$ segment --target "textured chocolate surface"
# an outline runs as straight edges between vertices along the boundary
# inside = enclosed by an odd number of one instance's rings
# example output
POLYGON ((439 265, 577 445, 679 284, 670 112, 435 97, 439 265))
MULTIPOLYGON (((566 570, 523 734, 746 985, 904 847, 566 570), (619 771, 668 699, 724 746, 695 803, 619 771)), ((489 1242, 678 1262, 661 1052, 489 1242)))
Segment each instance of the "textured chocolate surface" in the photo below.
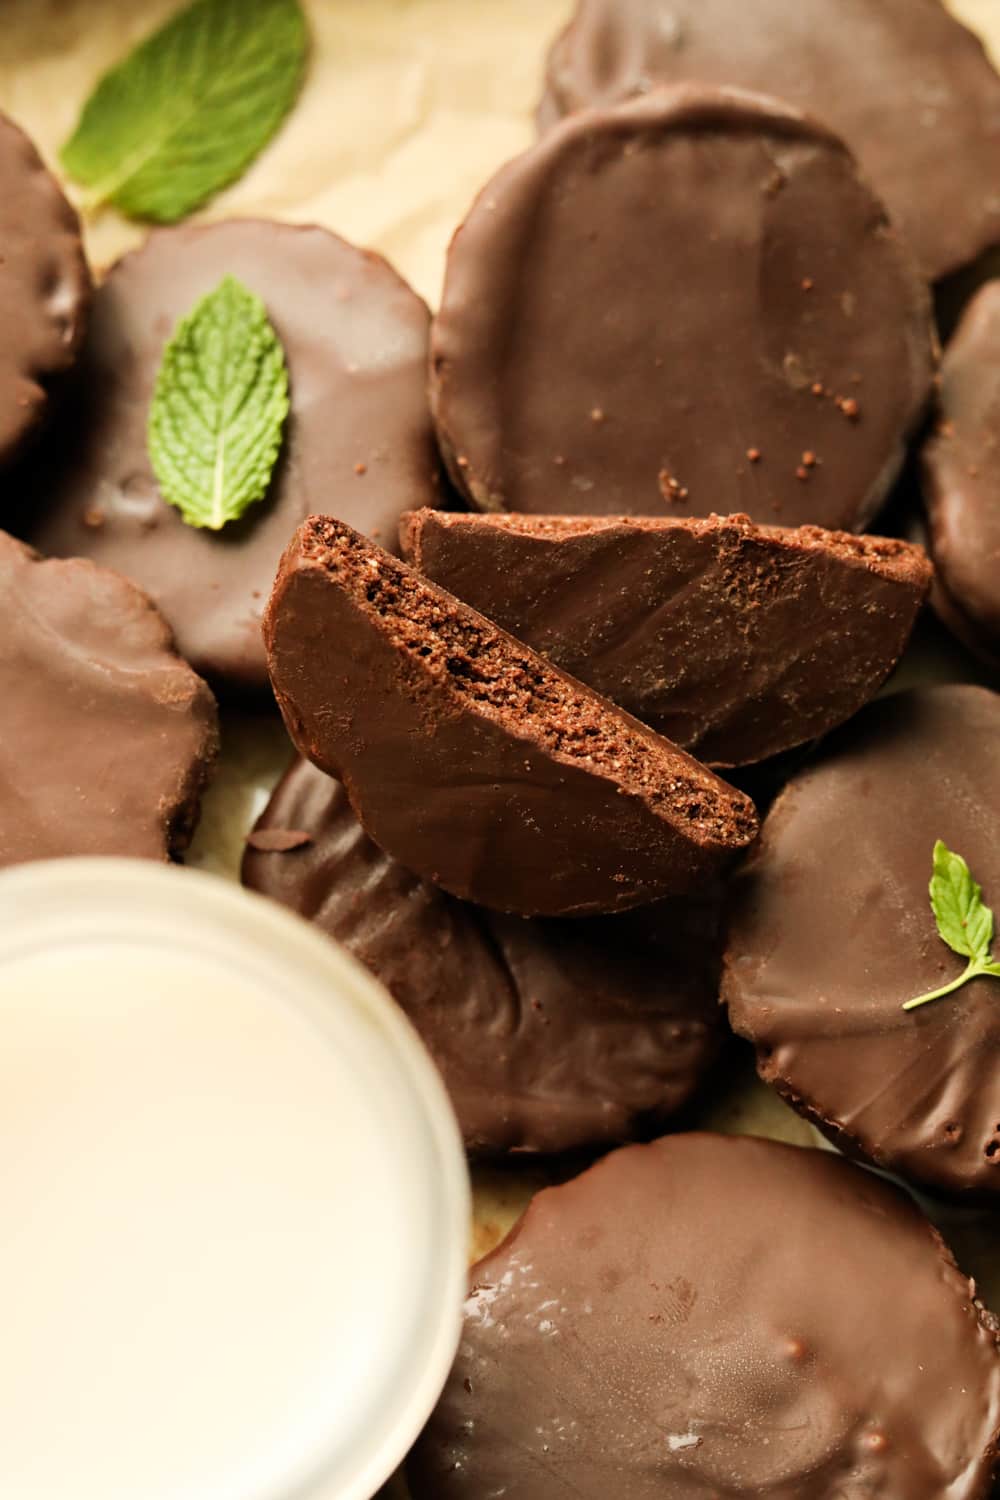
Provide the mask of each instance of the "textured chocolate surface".
POLYGON ((215 702, 208 688, 174 652, 170 631, 144 594, 121 576, 86 561, 41 560, 20 543, 0 531, 0 814, 0 866, 36 859, 73 855, 121 855, 162 859, 186 848, 197 816, 200 795, 218 746, 215 702))
POLYGON ((766 818, 759 850, 737 877, 723 988, 734 1028, 756 1045, 760 1074, 844 1148, 938 1190, 996 1194, 1000 1186, 1000 991, 996 979, 981 978, 936 1003, 905 1013, 902 1004, 958 976, 966 963, 940 940, 928 896, 934 843, 939 838, 966 859, 988 905, 1000 910, 1000 696, 977 686, 947 686, 915 690, 874 704, 829 742, 828 754, 792 780, 766 818))
POLYGON ((408 872, 367 838, 352 811, 342 785, 301 759, 285 775, 253 832, 243 862, 243 883, 286 904, 344 945, 384 983, 421 1034, 441 1070, 470 1149, 552 1151, 624 1140, 663 1125, 690 1100, 718 1051, 721 1031, 717 994, 717 903, 672 901, 618 916, 567 921, 511 917, 461 902, 408 872))
POLYGON ((478 1500, 507 1494, 514 1500, 695 1500, 779 1497, 783 1500, 834 1500, 877 1495, 904 1500, 981 1500, 988 1494, 992 1449, 1000 1419, 1000 1367, 993 1321, 974 1305, 972 1289, 921 1212, 900 1191, 832 1155, 759 1140, 694 1134, 615 1152, 571 1183, 539 1193, 507 1241, 474 1269, 459 1354, 441 1402, 409 1463, 414 1500, 478 1500))
POLYGON ((686 515, 745 512, 758 522, 861 530, 874 515, 899 467, 906 437, 924 407, 934 361, 929 299, 910 257, 841 142, 788 106, 743 92, 690 85, 568 120, 487 183, 451 244, 442 303, 432 329, 432 397, 439 436, 454 479, 478 508, 543 514, 686 515))
POLYGON ((1000 672, 1000 370, 1000 282, 991 281, 980 290, 969 305, 946 352, 942 370, 938 426, 923 448, 922 465, 930 541, 938 571, 933 598, 939 614, 971 648, 1000 672))
POLYGON ((83 339, 91 289, 90 276, 83 253, 77 216, 25 133, 0 113, 0 464, 9 461, 39 424, 48 406, 50 386, 73 365, 83 339))
POLYGON ((55 471, 40 475, 21 529, 41 551, 62 556, 85 554, 130 576, 152 596, 175 630, 181 652, 206 676, 226 689, 263 694, 268 686, 259 622, 282 550, 297 524, 319 505, 394 547, 399 514, 419 495, 427 505, 435 504, 438 475, 425 391, 428 318, 426 307, 378 255, 356 249, 323 229, 238 220, 218 225, 157 231, 115 266, 98 293, 76 393, 77 429, 61 436, 55 471), (160 498, 147 453, 147 410, 165 342, 181 317, 229 272, 262 297, 284 348, 289 371, 291 408, 284 445, 269 495, 221 533, 193 529, 160 498))
POLYGON ((527 916, 612 912, 700 889, 754 839, 758 822, 751 802, 690 757, 508 636, 482 617, 338 521, 315 516, 302 526, 285 553, 265 618, 264 633, 274 691, 299 752, 342 782, 367 834, 408 868, 464 899, 527 916))
POLYGON ((608 105, 657 85, 695 78, 706 83, 733 84, 778 95, 821 119, 843 136, 914 248, 928 276, 937 277, 954 270, 1000 239, 1000 195, 995 188, 1000 151, 1000 82, 978 38, 958 22, 938 0, 742 0, 579 0, 573 21, 552 47, 548 67, 548 90, 539 113, 542 124, 581 106, 608 105))
POLYGON ((759 761, 807 741, 846 720, 872 698, 901 655, 931 579, 924 551, 903 542, 820 531, 755 527, 746 517, 691 519, 565 518, 450 514, 429 510, 406 515, 400 527, 404 556, 440 585, 668 738, 712 765, 733 766, 759 761))

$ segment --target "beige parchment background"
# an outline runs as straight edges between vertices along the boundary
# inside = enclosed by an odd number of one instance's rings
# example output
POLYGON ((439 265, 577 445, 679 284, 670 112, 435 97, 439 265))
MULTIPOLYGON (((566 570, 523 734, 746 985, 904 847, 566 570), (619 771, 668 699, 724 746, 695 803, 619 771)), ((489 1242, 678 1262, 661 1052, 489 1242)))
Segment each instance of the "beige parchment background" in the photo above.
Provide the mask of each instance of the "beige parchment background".
MULTIPOLYGON (((314 42, 308 78, 300 102, 281 133, 240 182, 216 199, 200 218, 261 215, 297 222, 318 222, 385 253, 433 307, 438 298, 447 242, 479 187, 508 158, 531 143, 545 47, 572 10, 572 0, 305 0, 314 42)), ((177 0, 0 0, 0 107, 26 128, 53 166, 86 96, 102 70, 177 8, 177 0)), ((189 862, 230 875, 237 872, 243 837, 290 753, 283 731, 274 720, 230 717, 224 727, 224 756, 189 862)), ((756 1082, 745 1063, 721 1079, 704 1111, 704 1122, 722 1129, 763 1133, 804 1142, 812 1139, 810 1129, 756 1082)), ((501 1237, 534 1189, 552 1172, 524 1167, 477 1172, 474 1252, 483 1253, 501 1237)), ((1000 1260, 994 1248, 997 1221, 965 1209, 932 1207, 965 1269, 978 1275, 988 1297, 1000 1303, 1000 1260)), ((89 254, 98 270, 142 239, 145 231, 108 211, 86 226, 89 254)), ((1000 66, 1000 0, 950 0, 955 13, 983 34, 1000 66)), ((944 676, 968 676, 968 663, 937 640, 909 669, 944 676)))

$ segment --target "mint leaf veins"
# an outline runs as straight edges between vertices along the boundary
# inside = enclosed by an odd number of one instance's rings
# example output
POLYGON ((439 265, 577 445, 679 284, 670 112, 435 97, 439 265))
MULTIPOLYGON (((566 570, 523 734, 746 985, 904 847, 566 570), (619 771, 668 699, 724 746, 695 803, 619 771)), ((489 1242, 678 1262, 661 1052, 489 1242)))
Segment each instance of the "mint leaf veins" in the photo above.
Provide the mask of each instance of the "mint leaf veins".
POLYGON ((164 350, 148 417, 148 451, 163 498, 178 509, 189 526, 219 530, 265 495, 281 446, 285 419, 289 410, 288 379, 283 350, 260 298, 229 274, 179 322, 164 350))

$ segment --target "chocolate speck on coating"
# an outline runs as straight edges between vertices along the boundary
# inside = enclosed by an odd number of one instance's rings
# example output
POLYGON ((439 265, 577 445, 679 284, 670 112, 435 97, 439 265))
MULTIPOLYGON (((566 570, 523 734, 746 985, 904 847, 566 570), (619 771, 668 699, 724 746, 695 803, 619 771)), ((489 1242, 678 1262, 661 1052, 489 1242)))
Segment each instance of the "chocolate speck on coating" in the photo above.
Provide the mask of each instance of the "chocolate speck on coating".
POLYGON ((340 522, 314 516, 299 529, 284 556, 265 618, 265 638, 274 689, 294 743, 323 770, 341 780, 368 835, 403 864, 462 898, 525 915, 577 915, 624 910, 669 895, 685 894, 722 870, 757 834, 753 805, 692 758, 641 725, 340 522))

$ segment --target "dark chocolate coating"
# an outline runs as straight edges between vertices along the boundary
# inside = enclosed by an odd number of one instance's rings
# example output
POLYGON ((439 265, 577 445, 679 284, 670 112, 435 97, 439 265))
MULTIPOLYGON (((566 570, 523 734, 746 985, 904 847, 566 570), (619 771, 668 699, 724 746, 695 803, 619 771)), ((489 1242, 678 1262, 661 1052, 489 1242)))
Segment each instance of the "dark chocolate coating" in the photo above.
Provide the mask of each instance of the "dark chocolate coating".
POLYGON ((202 791, 218 747, 217 709, 210 690, 175 652, 169 629, 145 595, 123 577, 82 560, 42 560, 6 533, 0 534, 0 866, 69 855, 115 855, 161 859, 180 853, 191 839, 202 791))
POLYGON ((315 516, 301 527, 284 555, 265 618, 264 635, 275 694, 294 744, 315 764, 344 783, 353 808, 370 837, 404 866, 459 897, 522 915, 574 916, 616 911, 704 888, 756 835, 757 821, 752 802, 686 755, 337 520, 315 516))
POLYGON ((756 522, 863 530, 888 492, 928 393, 935 355, 928 289, 842 143, 789 106, 745 92, 692 85, 666 89, 611 110, 572 117, 507 166, 484 188, 451 244, 442 303, 432 329, 432 400, 441 445, 455 481, 479 509, 536 513, 676 516, 747 512, 756 522))
POLYGON ((226 690, 262 696, 268 689, 260 619, 282 550, 295 527, 319 505, 394 547, 399 515, 419 495, 428 506, 436 503, 438 472, 425 390, 428 316, 425 306, 380 256, 354 247, 322 229, 239 219, 209 226, 156 230, 139 250, 122 257, 99 290, 78 383, 76 428, 60 441, 55 472, 40 474, 22 531, 43 552, 61 556, 83 554, 125 573, 148 592, 172 624, 182 653, 208 678, 226 690), (270 494, 220 533, 194 529, 160 498, 147 451, 148 407, 165 343, 176 324, 228 272, 262 297, 283 346, 289 371, 291 410, 270 494))
POLYGON ((695 78, 706 83, 733 84, 778 95, 829 124, 848 143, 932 279, 952 272, 1000 240, 1000 197, 996 190, 997 161, 1000 156, 1000 83, 980 40, 935 0, 667 0, 579 0, 572 22, 555 42, 548 61, 547 92, 538 115, 543 126, 571 109, 612 104, 657 85, 695 78))
POLYGON ((933 601, 940 616, 964 642, 996 670, 1000 672, 1000 281, 987 282, 971 301, 945 354, 941 377, 938 426, 923 448, 922 467, 930 543, 937 569, 933 601))
POLYGON ((244 884, 289 906, 348 948, 390 991, 423 1038, 443 1076, 470 1150, 551 1152, 618 1142, 663 1127, 692 1097, 720 1047, 720 1013, 717 1003, 717 902, 665 902, 632 914, 570 921, 517 918, 461 902, 408 872, 364 835, 341 784, 301 759, 282 778, 253 835, 309 834, 310 842, 267 852, 248 843, 242 870, 244 884))
POLYGON ((505 1243, 474 1268, 459 1353, 441 1401, 408 1463, 413 1500, 558 1500, 862 1500, 985 1500, 1000 1417, 1000 1371, 995 1320, 983 1311, 935 1230, 903 1192, 833 1155, 750 1138, 688 1134, 614 1153, 568 1184, 540 1192, 505 1243))
POLYGON ((91 293, 90 275, 84 255, 77 216, 26 135, 10 119, 0 113, 0 465, 9 461, 38 427, 48 407, 51 386, 75 363, 84 336, 91 293))
POLYGON ((791 780, 766 818, 759 850, 737 876, 723 987, 733 1027, 756 1045, 759 1073, 842 1147, 928 1187, 953 1193, 1000 1193, 1000 981, 981 977, 949 996, 907 1013, 902 1004, 951 980, 966 966, 939 936, 927 893, 937 838, 966 859, 988 905, 1000 910, 1000 697, 984 688, 955 685, 909 691, 874 704, 830 741, 823 758, 791 780))
POLYGON ((708 764, 729 767, 758 762, 819 736, 849 718, 875 695, 901 655, 930 584, 931 570, 922 549, 899 541, 804 529, 759 528, 740 516, 706 519, 554 518, 447 514, 430 510, 404 516, 400 533, 404 556, 425 574, 576 677, 708 764))

